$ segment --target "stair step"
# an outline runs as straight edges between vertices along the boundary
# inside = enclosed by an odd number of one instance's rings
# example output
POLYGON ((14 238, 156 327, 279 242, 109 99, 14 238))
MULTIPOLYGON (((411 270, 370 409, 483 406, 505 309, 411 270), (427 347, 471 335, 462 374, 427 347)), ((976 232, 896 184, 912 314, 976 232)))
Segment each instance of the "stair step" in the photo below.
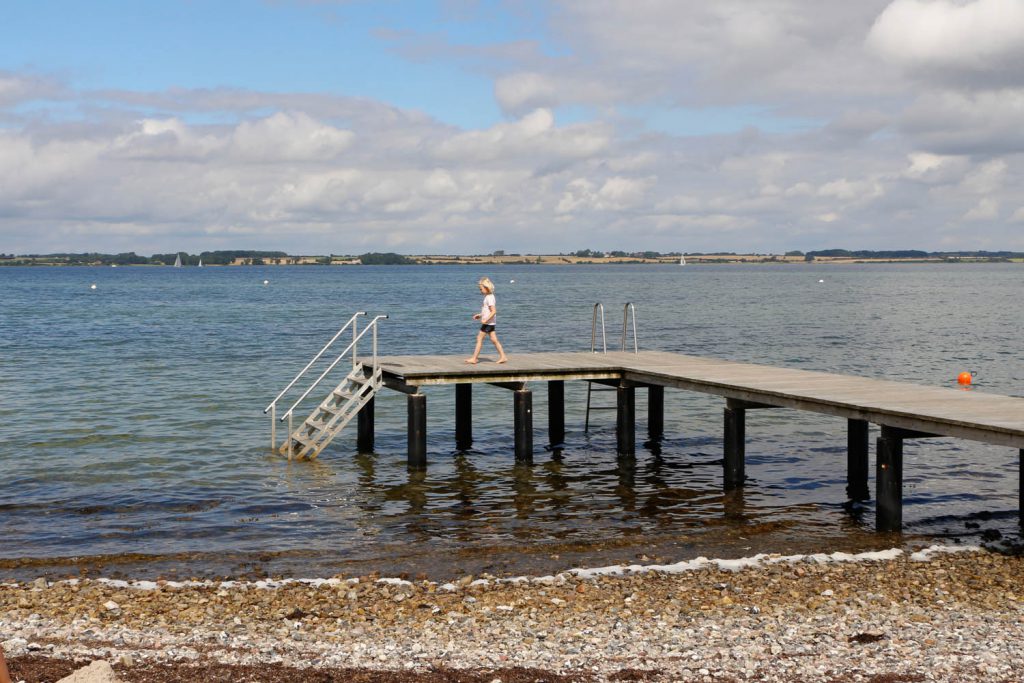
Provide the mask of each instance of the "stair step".
POLYGON ((315 441, 315 437, 307 435, 299 434, 292 434, 292 440, 301 444, 304 446, 311 446, 315 441))
POLYGON ((337 390, 337 389, 331 393, 334 396, 346 400, 351 398, 355 395, 349 391, 343 390, 337 390))

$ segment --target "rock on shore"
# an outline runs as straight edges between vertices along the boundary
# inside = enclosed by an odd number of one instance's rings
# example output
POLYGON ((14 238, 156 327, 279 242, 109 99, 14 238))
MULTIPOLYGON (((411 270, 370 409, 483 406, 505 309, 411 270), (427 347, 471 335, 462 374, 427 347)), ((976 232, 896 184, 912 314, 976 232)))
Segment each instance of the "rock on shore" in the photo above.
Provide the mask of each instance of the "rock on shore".
MULTIPOLYGON (((1024 670, 1024 559, 978 551, 871 554, 861 557, 817 556, 730 563, 698 562, 655 570, 637 567, 617 573, 569 571, 555 576, 513 579, 469 576, 450 584, 367 577, 285 582, 124 582, 93 580, 0 584, 0 643, 15 666, 21 657, 113 662, 121 681, 159 680, 140 676, 147 666, 270 666, 311 671, 390 671, 403 676, 389 680, 450 680, 418 677, 441 671, 486 671, 485 680, 527 680, 514 671, 547 672, 548 680, 780 681, 857 680, 1021 681, 1024 670)), ((246 680, 303 680, 258 677, 246 680)))

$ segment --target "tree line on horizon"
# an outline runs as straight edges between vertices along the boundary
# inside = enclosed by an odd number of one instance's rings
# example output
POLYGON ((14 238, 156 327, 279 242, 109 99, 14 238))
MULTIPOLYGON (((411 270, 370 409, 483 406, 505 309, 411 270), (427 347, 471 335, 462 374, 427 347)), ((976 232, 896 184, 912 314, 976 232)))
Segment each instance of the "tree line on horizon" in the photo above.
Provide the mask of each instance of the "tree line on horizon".
MULTIPOLYGON (((215 250, 192 254, 181 252, 157 254, 147 257, 131 252, 108 254, 96 252, 36 254, 19 255, 0 253, 0 265, 50 264, 55 265, 172 265, 180 255, 182 265, 195 266, 201 261, 204 265, 229 265, 240 259, 248 265, 264 265, 268 263, 279 263, 284 259, 298 259, 282 251, 238 250, 215 250)), ((787 251, 784 256, 801 257, 810 262, 820 257, 827 258, 878 259, 882 260, 924 258, 978 258, 992 260, 1024 259, 1024 252, 1000 251, 954 251, 932 252, 920 250, 861 250, 827 249, 807 251, 787 251)), ((317 258, 314 263, 327 265, 336 259, 357 260, 364 265, 407 265, 416 263, 415 258, 392 252, 369 252, 358 256, 339 256, 333 254, 317 258)), ((681 252, 639 251, 635 252, 582 249, 567 255, 584 258, 626 257, 652 259, 681 256, 681 252)), ((738 256, 738 252, 685 252, 685 256, 738 256)), ((503 252, 493 252, 490 256, 504 256, 503 252)))

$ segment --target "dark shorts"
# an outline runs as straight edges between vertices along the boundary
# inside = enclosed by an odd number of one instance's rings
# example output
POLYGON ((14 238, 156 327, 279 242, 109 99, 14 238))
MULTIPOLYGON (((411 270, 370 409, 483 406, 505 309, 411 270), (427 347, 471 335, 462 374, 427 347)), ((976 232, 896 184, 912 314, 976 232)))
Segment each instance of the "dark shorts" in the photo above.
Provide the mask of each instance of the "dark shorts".
POLYGON ((495 331, 495 324, 482 324, 479 331, 489 334, 495 331))

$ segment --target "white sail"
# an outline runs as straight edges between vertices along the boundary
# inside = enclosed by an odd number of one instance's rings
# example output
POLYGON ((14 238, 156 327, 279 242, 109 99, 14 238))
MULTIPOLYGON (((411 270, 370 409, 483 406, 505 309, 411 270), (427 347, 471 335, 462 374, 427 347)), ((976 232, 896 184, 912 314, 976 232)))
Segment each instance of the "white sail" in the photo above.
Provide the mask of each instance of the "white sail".
POLYGON ((182 263, 180 253, 176 255, 176 260, 173 267, 178 268, 182 267, 182 263))
POLYGON ((679 265, 681 266, 685 266, 686 264, 685 255, 681 255, 679 265))
POLYGON ((203 267, 202 259, 200 258, 198 263, 198 267, 203 267))

